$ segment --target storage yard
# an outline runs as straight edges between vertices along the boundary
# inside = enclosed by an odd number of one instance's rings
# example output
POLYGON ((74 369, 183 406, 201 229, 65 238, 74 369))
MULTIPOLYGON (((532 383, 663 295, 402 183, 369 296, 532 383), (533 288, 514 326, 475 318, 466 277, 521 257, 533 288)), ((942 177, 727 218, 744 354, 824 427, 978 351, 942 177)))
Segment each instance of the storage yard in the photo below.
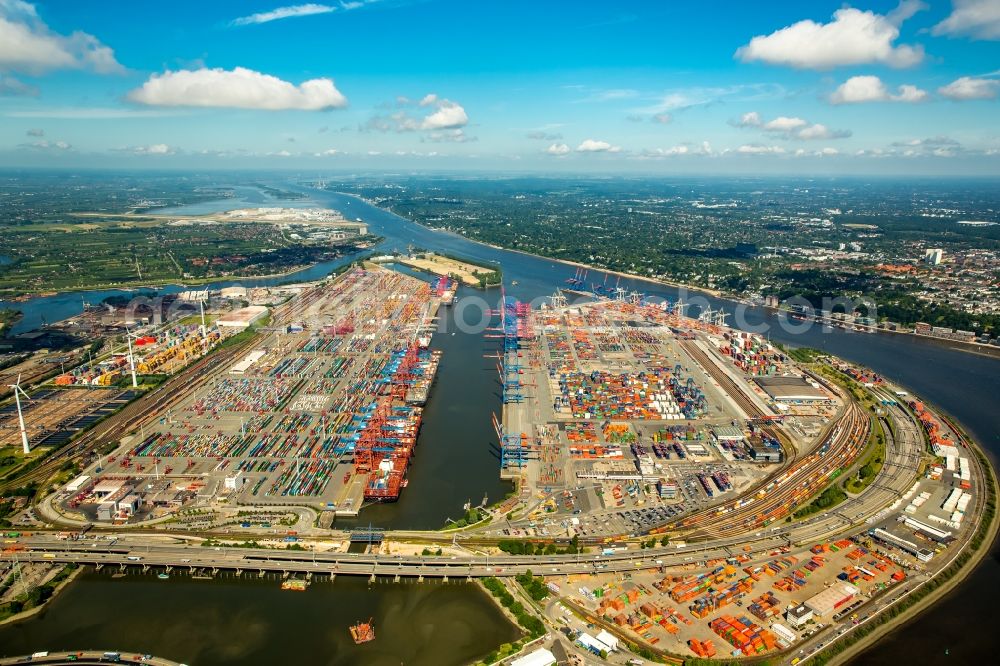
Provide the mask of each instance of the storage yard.
MULTIPOLYGON (((767 479, 783 469, 800 470, 807 451, 818 448, 835 418, 852 414, 838 390, 804 374, 787 356, 756 336, 682 316, 663 308, 615 299, 567 305, 558 297, 535 313, 509 303, 501 371, 504 383, 504 415, 496 425, 502 445, 502 475, 522 481, 522 500, 531 510, 526 519, 511 522, 511 534, 525 536, 554 536, 568 531, 579 536, 635 534, 655 530, 691 513, 708 515, 706 509, 729 506, 748 490, 763 487, 767 479), (537 519, 562 517, 568 521, 566 528, 540 526, 537 519), (766 390, 772 385, 795 388, 776 396, 766 390)), ((844 460, 860 452, 851 448, 844 460)))
POLYGON ((835 619, 857 616, 856 609, 873 598, 879 597, 894 585, 906 579, 914 563, 877 546, 866 534, 855 538, 817 543, 793 553, 788 547, 772 551, 752 560, 748 554, 685 566, 688 571, 652 569, 629 574, 601 574, 566 577, 552 583, 561 594, 616 628, 623 636, 678 655, 719 658, 757 656, 788 648, 835 619))
POLYGON ((302 293, 283 318, 265 329, 250 352, 215 370, 173 406, 85 474, 78 486, 66 489, 62 509, 94 520, 126 522, 162 517, 182 507, 209 506, 223 499, 231 505, 309 505, 355 516, 365 501, 394 501, 400 497, 420 427, 422 409, 435 375, 440 355, 427 349, 439 301, 427 283, 391 271, 358 269, 302 293))

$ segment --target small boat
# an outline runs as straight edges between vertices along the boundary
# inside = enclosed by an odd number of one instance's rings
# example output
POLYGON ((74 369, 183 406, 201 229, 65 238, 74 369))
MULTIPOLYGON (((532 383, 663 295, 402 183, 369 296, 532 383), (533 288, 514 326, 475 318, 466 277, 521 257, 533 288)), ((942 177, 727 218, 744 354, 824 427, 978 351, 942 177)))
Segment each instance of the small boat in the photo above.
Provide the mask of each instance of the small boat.
POLYGON ((356 644, 362 644, 374 640, 375 636, 374 628, 371 617, 368 622, 360 622, 350 627, 350 631, 352 638, 356 644))
POLYGON ((169 574, 162 572, 158 574, 157 573, 157 578, 161 580, 166 580, 170 578, 169 574))
POLYGON ((281 587, 282 590, 299 591, 305 591, 307 588, 307 584, 305 580, 299 579, 288 579, 282 582, 281 587))

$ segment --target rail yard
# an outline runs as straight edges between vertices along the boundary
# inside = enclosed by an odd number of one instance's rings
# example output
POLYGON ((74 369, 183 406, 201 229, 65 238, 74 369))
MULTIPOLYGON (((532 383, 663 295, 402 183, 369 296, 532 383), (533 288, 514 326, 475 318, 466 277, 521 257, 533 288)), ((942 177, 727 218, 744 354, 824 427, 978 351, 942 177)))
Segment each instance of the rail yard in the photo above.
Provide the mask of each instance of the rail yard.
MULTIPOLYGON (((160 388, 137 394, 95 386, 49 390, 50 394, 87 393, 82 419, 105 400, 132 400, 20 478, 48 479, 68 460, 90 460, 88 468, 35 505, 36 519, 10 534, 4 555, 37 565, 69 563, 208 577, 225 570, 252 576, 274 571, 302 586, 348 574, 402 579, 510 577, 531 572, 544 578, 551 600, 536 609, 553 630, 563 630, 582 651, 619 650, 618 642, 643 648, 672 663, 690 657, 730 659, 776 656, 786 663, 807 657, 913 592, 950 564, 977 530, 989 490, 980 461, 950 422, 886 381, 840 362, 801 365, 767 341, 706 318, 684 317, 679 307, 623 296, 568 304, 559 294, 538 310, 503 297, 494 331, 502 411, 495 419, 501 476, 515 481, 518 492, 494 507, 483 507, 478 524, 445 532, 321 528, 319 512, 354 517, 370 502, 406 500, 406 476, 441 355, 431 348, 437 311, 455 288, 441 280, 437 286, 382 268, 370 268, 310 286, 270 312, 270 322, 177 370, 160 388), (449 557, 417 555, 422 543, 448 549, 449 557), (831 489, 850 489, 828 507, 817 504, 831 489), (876 457, 877 472, 862 475, 876 457), (291 541, 306 553, 286 552, 291 541), (217 515, 216 520, 177 517, 217 515), (254 549, 237 547, 251 537, 254 549)), ((50 430, 73 422, 54 405, 35 411, 34 428, 47 414, 50 430)))

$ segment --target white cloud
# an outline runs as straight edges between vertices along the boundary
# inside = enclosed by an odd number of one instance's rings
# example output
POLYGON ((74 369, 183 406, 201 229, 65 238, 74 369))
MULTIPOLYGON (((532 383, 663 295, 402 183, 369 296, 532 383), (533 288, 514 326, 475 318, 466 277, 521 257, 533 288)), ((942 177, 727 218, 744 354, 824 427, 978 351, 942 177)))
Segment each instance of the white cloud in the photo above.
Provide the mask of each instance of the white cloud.
POLYGON ((879 77, 868 75, 851 77, 837 88, 828 98, 832 104, 846 104, 887 101, 913 103, 926 101, 929 97, 927 92, 915 86, 907 84, 900 85, 895 94, 891 93, 879 77))
POLYGON ((964 76, 937 90, 940 94, 950 99, 958 101, 996 99, 1000 90, 1000 80, 964 76))
POLYGON ((464 129, 455 129, 436 131, 432 131, 426 136, 426 140, 434 142, 444 142, 463 143, 477 141, 476 137, 465 134, 464 129))
POLYGON ((739 146, 735 151, 742 154, 753 154, 757 155, 762 154, 781 154, 785 153, 785 150, 779 146, 771 146, 756 144, 747 144, 739 146))
POLYGON ((37 137, 43 137, 45 133, 43 129, 39 128, 31 128, 26 131, 26 136, 37 137))
POLYGON ((257 13, 233 20, 231 24, 235 26, 241 26, 266 23, 289 18, 302 17, 335 12, 337 8, 333 6, 313 3, 299 5, 280 7, 270 11, 257 13))
POLYGON ((525 134, 528 139, 544 141, 558 141, 562 139, 562 135, 557 132, 547 132, 543 130, 535 130, 525 134))
POLYGON ((833 130, 822 124, 817 123, 800 129, 794 136, 794 138, 805 140, 821 140, 843 138, 850 136, 852 132, 841 130, 833 130))
POLYGON ((786 90, 782 85, 770 83, 753 83, 718 87, 696 87, 674 90, 663 93, 653 104, 633 109, 636 114, 658 114, 666 112, 687 110, 695 107, 712 105, 726 101, 750 101, 779 98, 786 96, 786 90))
POLYGON ((787 133, 801 129, 808 125, 807 121, 801 118, 795 117, 790 117, 780 116, 763 124, 762 128, 767 131, 771 131, 787 133))
POLYGON ((654 159, 684 156, 710 156, 714 154, 711 146, 709 142, 704 141, 700 144, 685 143, 665 148, 659 148, 644 150, 639 156, 640 159, 654 159))
POLYGON ((38 89, 33 86, 26 84, 19 80, 13 77, 0 74, 0 96, 25 96, 34 97, 39 95, 38 89))
POLYGON ((593 89, 586 97, 576 100, 577 103, 594 102, 606 102, 634 98, 638 96, 639 92, 633 89, 593 89))
POLYGON ((20 0, 0 0, 0 70, 25 72, 31 74, 39 74, 58 69, 82 69, 104 74, 124 72, 124 68, 116 60, 112 49, 104 45, 93 35, 79 31, 66 36, 53 32, 39 17, 34 5, 20 0))
POLYGON ((604 141, 591 139, 587 139, 582 142, 579 145, 576 149, 577 152, 620 152, 620 147, 611 145, 610 143, 604 141))
POLYGON ((967 35, 976 39, 993 40, 1000 39, 1000 3, 995 0, 952 0, 953 10, 951 14, 933 28, 932 35, 967 35))
POLYGON ((547 154, 557 156, 563 156, 568 154, 571 150, 567 144, 563 143, 554 143, 548 147, 545 151, 547 154))
MULTIPOLYGON (((385 132, 406 132, 420 130, 435 132, 443 130, 456 130, 468 124, 469 118, 464 108, 459 104, 451 100, 438 97, 438 95, 430 93, 417 102, 401 96, 397 98, 396 103, 405 106, 433 107, 434 111, 423 117, 416 117, 403 110, 384 116, 377 115, 370 118, 361 129, 385 132)), ((470 140, 463 134, 459 134, 460 140, 470 140)), ((439 135, 439 140, 447 140, 440 138, 446 135, 439 135)))
POLYGON ((146 146, 137 146, 131 149, 131 152, 137 155, 170 155, 175 152, 169 145, 160 143, 146 146))
POLYGON ((839 155, 840 151, 831 147, 826 147, 819 150, 813 151, 802 149, 796 150, 793 155, 796 157, 829 157, 839 155))
POLYGON ((341 151, 334 149, 328 149, 324 151, 314 153, 314 156, 319 157, 330 156, 334 156, 342 154, 341 151))
POLYGON ((764 121, 758 112, 749 112, 742 115, 739 120, 734 123, 737 127, 750 128, 756 128, 785 139, 808 140, 831 139, 850 137, 852 133, 848 130, 833 130, 821 123, 811 124, 805 119, 798 117, 779 116, 769 121, 764 121))
POLYGON ((892 97, 892 100, 901 102, 914 103, 926 101, 929 97, 927 92, 913 85, 907 84, 903 84, 898 87, 898 93, 892 97))
POLYGON ((653 115, 651 119, 653 123, 664 124, 669 124, 672 120, 671 114, 667 113, 659 113, 653 115))
MULTIPOLYGON (((459 128, 465 126, 468 122, 468 117, 463 107, 456 103, 446 99, 439 100, 435 98, 432 102, 436 107, 435 111, 423 119, 421 123, 421 129, 430 130, 459 128)), ((420 106, 425 106, 423 99, 420 106)))
POLYGON ((143 104, 157 106, 223 107, 268 110, 323 110, 347 106, 347 99, 337 90, 332 79, 322 78, 308 80, 297 86, 273 76, 240 67, 230 71, 219 68, 208 69, 168 71, 162 74, 154 74, 140 87, 128 93, 128 99, 143 104))
POLYGON ((767 35, 756 36, 746 45, 737 50, 735 56, 746 62, 755 61, 804 69, 829 69, 833 67, 875 63, 896 67, 908 67, 919 63, 924 55, 922 46, 898 45, 893 44, 899 36, 899 25, 925 6, 917 0, 903 0, 895 10, 886 15, 845 7, 834 12, 832 21, 824 24, 803 20, 767 35))
MULTIPOLYGON (((40 140, 27 144, 21 144, 21 147, 42 151, 61 152, 72 150, 72 145, 64 141, 56 141, 40 140)), ((39 136, 37 135, 32 135, 29 130, 29 136, 39 136)))

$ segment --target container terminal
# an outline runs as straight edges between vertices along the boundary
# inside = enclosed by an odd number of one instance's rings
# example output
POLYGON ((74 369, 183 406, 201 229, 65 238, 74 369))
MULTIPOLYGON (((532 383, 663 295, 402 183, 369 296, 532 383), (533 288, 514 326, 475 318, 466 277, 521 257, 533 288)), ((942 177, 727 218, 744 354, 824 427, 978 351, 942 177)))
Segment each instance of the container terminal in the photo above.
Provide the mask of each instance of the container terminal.
POLYGON ((406 473, 416 446, 424 404, 431 392, 440 356, 428 348, 440 299, 427 283, 386 269, 357 269, 300 293, 280 317, 258 331, 257 340, 245 354, 203 376, 154 420, 145 422, 113 453, 103 457, 66 487, 59 505, 63 514, 100 522, 133 523, 162 518, 179 510, 225 503, 231 506, 306 505, 344 515, 356 515, 365 502, 397 501, 406 485, 406 473))
MULTIPOLYGON (((859 420, 840 389, 799 369, 785 354, 760 338, 716 324, 683 316, 660 305, 642 305, 624 298, 568 304, 559 295, 535 313, 516 303, 507 305, 500 367, 504 414, 495 422, 501 450, 501 474, 518 482, 526 515, 512 524, 513 533, 532 534, 531 521, 540 514, 568 514, 595 533, 630 534, 635 526, 617 516, 623 511, 640 510, 642 527, 649 529, 677 524, 682 517, 713 508, 718 515, 747 505, 746 492, 768 493, 803 468, 811 455, 829 460, 826 441, 844 417, 859 420)), ((818 472, 798 495, 804 498, 830 475, 818 472)), ((848 464, 861 449, 855 447, 834 453, 848 464)), ((775 510, 760 519, 761 525, 785 515, 775 510)), ((799 496, 786 503, 786 512, 799 496)))
MULTIPOLYGON (((721 317, 684 317, 678 304, 652 304, 626 296, 569 304, 559 293, 539 310, 502 298, 497 362, 503 409, 495 419, 502 476, 516 481, 518 493, 488 510, 483 523, 450 532, 331 531, 309 523, 297 535, 244 519, 239 541, 252 534, 267 551, 205 548, 127 532, 131 524, 174 534, 171 523, 180 508, 249 508, 278 522, 304 505, 352 514, 365 502, 399 498, 439 357, 427 348, 442 290, 389 270, 355 270, 326 285, 310 288, 279 309, 251 344, 228 356, 123 444, 55 495, 64 515, 99 530, 13 537, 6 548, 31 565, 67 561, 163 568, 208 577, 220 570, 279 572, 290 590, 323 576, 508 577, 532 571, 555 599, 537 610, 582 652, 615 652, 636 644, 667 659, 776 657, 784 663, 806 659, 847 632, 866 624, 950 567, 977 531, 988 493, 981 462, 949 420, 883 379, 835 359, 804 366, 759 337, 725 327, 721 317), (877 438, 884 444, 878 473, 829 510, 808 510, 820 492, 859 475, 877 438), (450 557, 419 555, 422 544, 438 544, 450 557), (357 532, 364 532, 365 552, 350 552, 357 532), (292 539, 312 552, 282 552, 292 539), (510 543, 531 544, 534 555, 511 549, 510 543), (586 552, 552 552, 574 542, 586 552)), ((224 524, 197 527, 227 544, 224 524)))

